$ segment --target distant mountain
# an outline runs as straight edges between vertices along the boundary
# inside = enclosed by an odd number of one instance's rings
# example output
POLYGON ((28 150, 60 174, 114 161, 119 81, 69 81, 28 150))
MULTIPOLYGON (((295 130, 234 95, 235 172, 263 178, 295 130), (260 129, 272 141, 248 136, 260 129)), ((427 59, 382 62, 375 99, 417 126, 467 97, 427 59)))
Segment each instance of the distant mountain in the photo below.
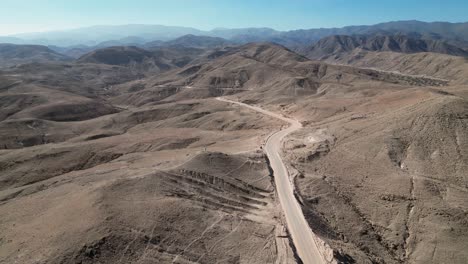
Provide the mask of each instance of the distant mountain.
POLYGON ((0 44, 0 66, 8 66, 32 62, 40 62, 63 61, 68 61, 72 59, 64 55, 60 54, 45 46, 35 45, 27 45, 5 44, 0 44))
POLYGON ((389 51, 405 53, 430 52, 446 54, 458 56, 468 56, 468 51, 441 40, 415 38, 400 34, 396 35, 382 35, 378 34, 369 36, 363 35, 355 35, 351 36, 343 35, 337 35, 326 37, 322 39, 305 50, 303 53, 310 58, 317 59, 323 59, 344 52, 350 52, 358 48, 369 51, 389 51))
POLYGON ((81 44, 91 46, 95 46, 102 42, 114 40, 125 40, 126 38, 141 39, 145 42, 156 40, 170 40, 188 34, 203 35, 203 32, 194 28, 156 25, 135 25, 101 26, 97 26, 68 30, 47 32, 18 34, 10 37, 13 37, 32 43, 61 46, 69 46, 81 44))
MULTIPOLYGON (((20 38, 8 36, 0 36, 0 43, 20 44, 26 44, 27 41, 24 40, 20 38)), ((28 43, 31 44, 35 44, 33 43, 28 43)))
POLYGON ((145 59, 150 58, 154 55, 149 51, 132 46, 115 46, 117 47, 112 47, 100 49, 91 52, 79 58, 77 62, 98 63, 113 65, 128 65, 133 62, 138 63, 142 63, 145 59))
MULTIPOLYGON (((270 28, 251 28, 229 29, 217 29, 213 29, 213 30, 209 32, 209 35, 223 38, 228 39, 240 41, 242 42, 245 38, 258 38, 264 40, 277 36, 281 34, 281 32, 270 28)), ((247 41, 250 42, 252 41, 247 41)))
POLYGON ((163 72, 175 68, 184 66, 189 63, 203 53, 204 49, 199 49, 179 46, 165 47, 158 47, 148 50, 133 46, 115 46, 94 50, 80 57, 76 62, 83 63, 90 63, 114 65, 131 67, 148 72, 163 72))
POLYGON ((76 59, 82 56, 87 53, 97 49, 96 47, 92 47, 84 45, 76 45, 74 46, 65 47, 53 46, 47 46, 51 49, 66 56, 76 59))
POLYGON ((177 45, 178 46, 167 46, 155 47, 148 49, 152 52, 157 56, 163 58, 167 61, 172 65, 176 67, 183 67, 203 55, 207 51, 204 49, 196 48, 177 45))
POLYGON ((451 40, 468 41, 468 23, 431 22, 431 23, 412 20, 410 21, 400 21, 383 23, 367 26, 349 26, 341 28, 324 28, 318 29, 296 30, 281 33, 280 35, 282 40, 286 40, 298 44, 302 44, 315 42, 325 37, 333 35, 373 35, 378 33, 387 35, 398 34, 403 34, 407 35, 416 33, 416 34, 429 36, 432 35, 436 35, 446 40, 451 40))
POLYGON ((127 37, 117 40, 111 40, 102 42, 95 46, 97 48, 101 48, 115 46, 137 46, 142 45, 147 42, 147 40, 141 37, 129 36, 131 37, 127 37))
POLYGON ((170 41, 168 41, 162 44, 164 46, 180 46, 198 48, 214 48, 226 46, 233 43, 225 39, 217 37, 203 36, 197 36, 190 34, 189 34, 170 41))
POLYGON ((143 45, 144 48, 152 48, 161 46, 166 42, 164 41, 159 40, 156 40, 148 42, 143 45))
POLYGON ((431 22, 430 23, 413 20, 407 21, 401 21, 382 23, 373 26, 369 26, 365 31, 370 32, 373 30, 381 30, 395 33, 399 32, 404 33, 416 32, 422 34, 436 34, 446 39, 458 39, 468 41, 468 23, 431 22))
POLYGON ((290 47, 308 45, 325 37, 333 35, 368 35, 377 33, 390 35, 399 33, 407 35, 416 33, 421 35, 432 36, 436 35, 445 40, 455 41, 468 41, 468 23, 434 22, 430 23, 418 21, 398 21, 366 26, 349 26, 341 28, 329 28, 305 29, 286 31, 279 31, 269 28, 251 28, 229 29, 219 28, 208 31, 204 31, 193 28, 156 25, 134 25, 98 26, 69 30, 37 33, 19 34, 0 38, 0 42, 6 42, 18 44, 26 44, 24 43, 63 46, 71 46, 80 44, 94 46, 107 41, 117 41, 121 44, 141 44, 155 40, 166 41, 175 39, 187 35, 218 37, 239 43, 258 42, 273 42, 290 47))
POLYGON ((191 55, 192 51, 188 48, 193 48, 198 55, 201 51, 198 49, 208 49, 219 48, 234 44, 232 42, 222 38, 205 36, 198 36, 190 34, 172 40, 166 41, 157 40, 148 42, 145 42, 144 39, 136 37, 129 37, 122 39, 102 42, 94 46, 78 45, 66 47, 52 46, 54 45, 49 46, 52 50, 70 57, 78 58, 90 52, 110 47, 127 46, 134 46, 142 49, 153 50, 163 49, 172 51, 176 50, 182 54, 186 54, 187 50, 191 55))

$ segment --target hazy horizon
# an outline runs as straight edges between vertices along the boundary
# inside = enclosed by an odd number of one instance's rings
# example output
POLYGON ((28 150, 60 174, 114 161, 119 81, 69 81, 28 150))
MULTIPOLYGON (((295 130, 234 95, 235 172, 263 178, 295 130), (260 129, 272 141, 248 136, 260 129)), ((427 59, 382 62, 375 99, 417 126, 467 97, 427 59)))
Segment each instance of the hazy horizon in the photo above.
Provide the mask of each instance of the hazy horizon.
POLYGON ((409 3, 402 0, 376 2, 368 0, 356 1, 352 2, 339 0, 327 1, 322 0, 302 1, 269 1, 263 0, 252 2, 244 0, 238 1, 226 1, 194 0, 190 1, 176 0, 169 3, 165 1, 151 1, 147 0, 131 1, 126 0, 110 1, 106 0, 97 2, 89 0, 84 0, 72 2, 61 0, 39 1, 21 1, 5 0, 0 11, 0 36, 8 36, 27 33, 70 30, 98 25, 122 25, 135 24, 189 27, 207 31, 217 28, 245 28, 254 27, 259 28, 266 27, 281 31, 314 28, 327 28, 342 27, 352 25, 371 25, 390 21, 417 20, 427 22, 450 22, 454 23, 465 22, 468 11, 468 4, 461 1, 451 0, 445 1, 442 8, 439 1, 413 1, 409 3))
POLYGON ((432 21, 414 20, 399 20, 383 21, 375 23, 369 24, 351 24, 342 26, 330 27, 309 27, 285 29, 281 29, 270 27, 265 26, 251 27, 216 27, 205 29, 194 27, 187 25, 179 25, 157 24, 132 23, 130 24, 102 24, 90 25, 79 27, 75 27, 59 29, 48 30, 38 31, 32 31, 20 32, 12 34, 0 34, 0 36, 5 37, 12 37, 29 34, 42 33, 64 32, 76 30, 86 29, 98 27, 112 27, 135 26, 158 26, 171 27, 190 28, 208 32, 219 29, 233 30, 237 29, 252 28, 265 28, 272 29, 276 31, 290 31, 308 29, 320 29, 337 28, 341 28, 351 26, 370 26, 378 24, 395 22, 414 21, 422 22, 427 23, 451 23, 455 24, 460 23, 468 23, 468 19, 464 21, 453 22, 449 21, 440 21, 436 20, 432 21))

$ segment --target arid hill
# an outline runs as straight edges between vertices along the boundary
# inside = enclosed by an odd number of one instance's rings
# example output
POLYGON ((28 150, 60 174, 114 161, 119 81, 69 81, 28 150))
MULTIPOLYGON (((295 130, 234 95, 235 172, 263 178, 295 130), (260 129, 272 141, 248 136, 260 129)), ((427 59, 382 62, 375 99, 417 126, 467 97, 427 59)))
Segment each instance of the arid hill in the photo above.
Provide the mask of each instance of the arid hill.
POLYGON ((459 56, 468 56, 468 51, 456 46, 450 44, 442 40, 433 39, 417 38, 405 35, 384 35, 379 34, 375 35, 355 35, 351 36, 345 35, 336 35, 324 38, 303 51, 309 58, 316 59, 326 59, 330 57, 337 56, 345 52, 352 52, 356 49, 360 49, 368 51, 374 51, 379 52, 388 51, 406 53, 431 52, 459 56))
POLYGON ((158 46, 145 49, 130 46, 118 47, 112 47, 95 50, 84 55, 76 61, 80 63, 89 63, 115 65, 123 66, 131 69, 135 72, 144 73, 149 73, 153 74, 167 71, 171 69, 182 67, 196 59, 206 52, 206 49, 177 45, 173 45, 171 46, 158 46))
POLYGON ((156 72, 162 72, 171 69, 172 65, 168 64, 165 59, 157 56, 153 53, 149 51, 136 47, 128 46, 130 47, 112 47, 96 50, 82 56, 76 61, 83 63, 92 63, 114 65, 124 66, 136 68, 140 70, 156 72))
POLYGON ((60 62, 73 60, 71 58, 64 55, 58 53, 52 50, 45 46, 35 45, 26 45, 4 44, 0 44, 0 67, 11 66, 24 63, 37 62, 52 62, 56 61, 60 62))
POLYGON ((342 53, 335 56, 328 57, 325 61, 333 64, 350 65, 363 68, 370 68, 379 69, 392 72, 399 72, 412 75, 429 76, 450 80, 454 84, 468 84, 468 60, 462 57, 433 53, 424 53, 406 54, 394 52, 372 52, 360 49, 356 49, 348 53, 342 53))
POLYGON ((162 46, 179 46, 196 48, 209 49, 218 48, 226 46, 232 44, 228 40, 221 38, 217 37, 203 36, 198 36, 190 34, 163 43, 162 46))

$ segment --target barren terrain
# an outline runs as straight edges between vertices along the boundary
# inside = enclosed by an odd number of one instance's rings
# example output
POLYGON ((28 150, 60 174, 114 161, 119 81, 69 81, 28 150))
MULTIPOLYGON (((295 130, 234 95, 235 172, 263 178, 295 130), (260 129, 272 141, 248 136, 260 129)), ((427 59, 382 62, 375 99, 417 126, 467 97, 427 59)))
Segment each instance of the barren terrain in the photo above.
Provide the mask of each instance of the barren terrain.
POLYGON ((34 62, 0 68, 0 263, 299 263, 310 263, 319 259, 325 263, 466 263, 468 242, 468 90, 465 73, 467 68, 466 58, 432 53, 405 54, 390 52, 343 53, 326 61, 313 61, 277 44, 257 43, 235 46, 215 42, 210 49, 190 48, 177 51, 169 47, 158 52, 129 47, 93 51, 74 61, 34 62))

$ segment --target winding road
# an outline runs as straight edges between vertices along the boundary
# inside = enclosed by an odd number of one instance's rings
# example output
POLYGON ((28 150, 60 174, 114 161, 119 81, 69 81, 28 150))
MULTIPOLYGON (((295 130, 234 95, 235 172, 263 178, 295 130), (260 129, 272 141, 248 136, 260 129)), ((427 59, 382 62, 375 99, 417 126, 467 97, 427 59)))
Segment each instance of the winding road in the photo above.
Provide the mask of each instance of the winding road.
POLYGON ((289 232, 291 236, 298 254, 303 263, 308 264, 315 264, 326 263, 317 246, 315 236, 309 226, 304 216, 301 208, 297 200, 294 195, 293 185, 290 181, 289 174, 280 156, 283 138, 289 134, 301 128, 302 124, 296 120, 290 119, 276 113, 271 112, 255 106, 218 97, 217 100, 242 106, 287 122, 291 125, 287 128, 279 131, 271 135, 266 142, 265 149, 267 155, 270 161, 270 165, 274 173, 274 178, 279 199, 284 212, 289 232))

